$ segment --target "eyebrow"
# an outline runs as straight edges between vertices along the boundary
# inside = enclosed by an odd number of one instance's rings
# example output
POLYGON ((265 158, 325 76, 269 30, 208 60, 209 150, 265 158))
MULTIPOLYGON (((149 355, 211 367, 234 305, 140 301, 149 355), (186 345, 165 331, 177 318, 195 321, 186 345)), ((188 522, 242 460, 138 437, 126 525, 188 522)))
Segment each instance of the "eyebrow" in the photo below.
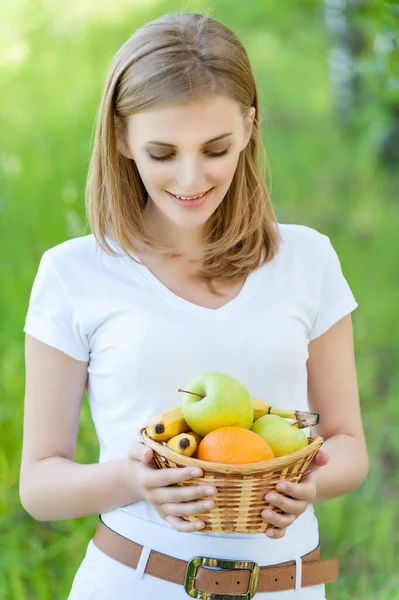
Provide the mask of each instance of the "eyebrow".
MULTIPOLYGON (((206 145, 212 142, 214 142, 224 138, 228 136, 232 135, 232 132, 228 133, 222 134, 221 135, 211 139, 203 143, 205 144, 202 145, 206 145)), ((176 146, 172 144, 162 142, 158 141, 150 141, 146 143, 148 144, 152 144, 167 147, 171 147, 176 148, 176 146)))

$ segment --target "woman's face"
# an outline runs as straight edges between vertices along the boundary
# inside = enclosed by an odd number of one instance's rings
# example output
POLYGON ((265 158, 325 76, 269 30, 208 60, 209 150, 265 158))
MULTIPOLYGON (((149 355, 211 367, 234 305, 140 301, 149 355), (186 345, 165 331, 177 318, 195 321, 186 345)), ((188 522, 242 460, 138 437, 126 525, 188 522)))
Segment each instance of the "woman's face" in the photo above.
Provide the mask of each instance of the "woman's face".
POLYGON ((118 141, 118 148, 127 157, 133 159, 148 193, 149 213, 156 213, 157 219, 180 227, 192 229, 203 225, 223 200, 234 176, 240 153, 246 146, 250 138, 255 110, 254 106, 249 110, 247 122, 244 122, 237 103, 225 96, 213 95, 196 102, 178 105, 169 105, 131 115, 128 119, 127 145, 118 141), (191 198, 207 193, 203 199, 179 200, 176 196, 191 198))

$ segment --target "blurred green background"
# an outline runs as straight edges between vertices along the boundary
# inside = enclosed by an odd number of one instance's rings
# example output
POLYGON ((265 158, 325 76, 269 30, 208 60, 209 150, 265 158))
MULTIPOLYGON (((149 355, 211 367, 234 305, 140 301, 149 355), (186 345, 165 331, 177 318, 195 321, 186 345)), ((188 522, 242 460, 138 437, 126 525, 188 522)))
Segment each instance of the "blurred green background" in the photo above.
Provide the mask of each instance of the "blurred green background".
MULTIPOLYGON (((67 239, 89 233, 85 224, 84 191, 95 117, 106 73, 113 55, 138 26, 169 11, 207 12, 234 30, 246 46, 259 85, 263 136, 272 171, 272 201, 280 223, 303 223, 329 235, 340 257, 343 270, 360 305, 353 315, 360 396, 371 464, 369 476, 359 490, 316 506, 324 557, 337 556, 342 566, 338 582, 327 587, 329 600, 399 600, 399 536, 399 488, 397 434, 399 419, 399 285, 399 203, 398 184, 399 116, 398 3, 354 2, 344 14, 338 7, 346 2, 255 0, 233 0, 172 2, 113 0, 16 0, 0 4, 0 251, 1 255, 0 404, 0 599, 5 600, 49 600, 66 598, 74 575, 97 523, 97 516, 65 521, 37 522, 21 508, 18 493, 24 398, 24 321, 33 280, 43 251, 67 239)), ((97 462, 98 448, 86 398, 84 399, 76 458, 80 462, 97 462)))

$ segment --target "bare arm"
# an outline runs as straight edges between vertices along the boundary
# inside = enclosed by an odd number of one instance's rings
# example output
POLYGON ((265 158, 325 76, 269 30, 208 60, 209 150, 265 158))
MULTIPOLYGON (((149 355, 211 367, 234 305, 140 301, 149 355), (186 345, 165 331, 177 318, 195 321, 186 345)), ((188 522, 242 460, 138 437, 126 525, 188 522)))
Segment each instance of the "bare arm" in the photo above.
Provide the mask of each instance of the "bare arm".
POLYGON ((81 404, 87 380, 87 363, 76 360, 64 353, 27 335, 25 347, 26 378, 23 443, 20 476, 20 499, 25 510, 38 521, 66 519, 101 513, 137 501, 140 496, 134 485, 136 464, 126 458, 99 464, 82 465, 74 461, 81 404))
POLYGON ((317 492, 315 502, 323 501, 346 493, 360 486, 368 472, 368 457, 361 418, 354 350, 352 322, 351 315, 347 315, 321 336, 309 343, 308 376, 308 393, 310 410, 320 413, 320 423, 314 430, 315 434, 323 437, 325 442, 322 448, 330 457, 328 464, 319 469, 316 474, 317 492))

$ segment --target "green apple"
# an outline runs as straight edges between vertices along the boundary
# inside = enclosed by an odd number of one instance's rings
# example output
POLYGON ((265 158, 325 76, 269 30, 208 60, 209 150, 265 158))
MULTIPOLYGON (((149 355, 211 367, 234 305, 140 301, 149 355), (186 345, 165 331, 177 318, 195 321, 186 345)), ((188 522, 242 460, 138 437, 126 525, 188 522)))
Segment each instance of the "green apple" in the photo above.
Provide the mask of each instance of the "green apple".
POLYGON ((303 430, 293 426, 290 423, 280 416, 269 414, 257 419, 252 426, 251 430, 261 436, 269 444, 273 451, 275 457, 280 457, 300 449, 308 445, 308 438, 303 430))
POLYGON ((235 426, 250 429, 252 425, 254 412, 251 395, 242 383, 233 377, 226 374, 215 372, 205 372, 189 382, 186 390, 178 390, 184 392, 182 400, 182 410, 184 419, 191 429, 202 437, 214 429, 227 426, 235 426))

